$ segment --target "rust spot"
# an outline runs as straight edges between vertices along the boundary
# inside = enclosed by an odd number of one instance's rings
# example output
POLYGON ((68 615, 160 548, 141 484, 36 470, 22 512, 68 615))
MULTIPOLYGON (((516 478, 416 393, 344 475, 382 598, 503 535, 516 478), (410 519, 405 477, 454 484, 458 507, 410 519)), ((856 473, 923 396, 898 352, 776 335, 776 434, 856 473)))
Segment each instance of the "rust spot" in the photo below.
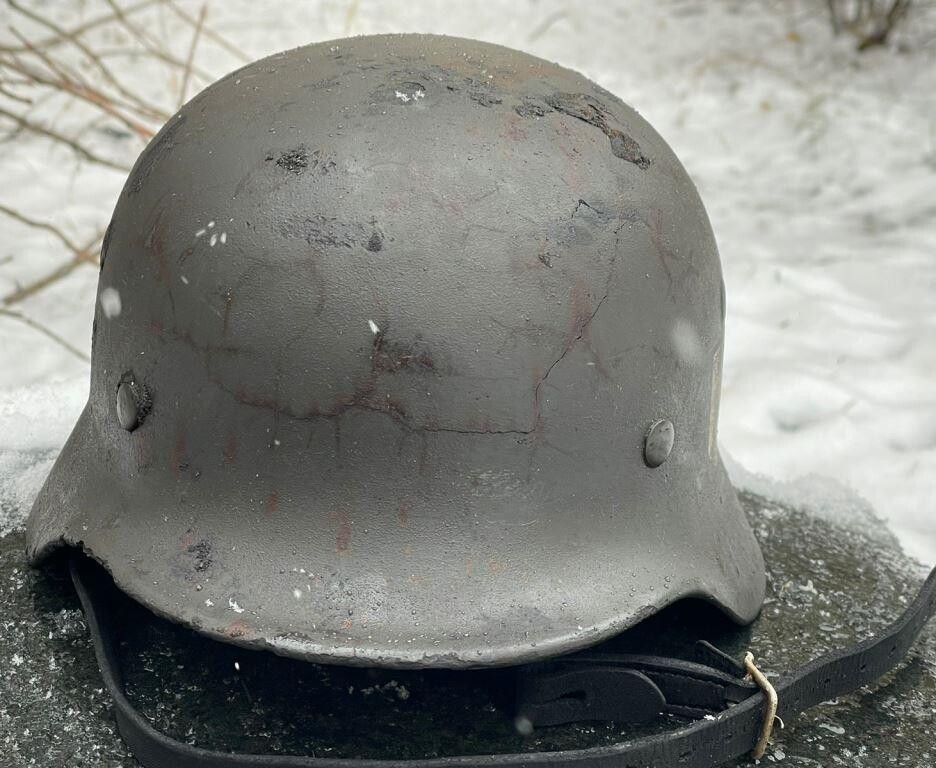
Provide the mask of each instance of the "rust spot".
POLYGON ((473 432, 490 432, 493 428, 489 417, 480 417, 474 416, 466 419, 465 426, 466 429, 473 432))
POLYGON ((247 634, 250 628, 248 622, 243 619, 237 619, 225 627, 223 631, 228 637, 235 638, 241 637, 247 634))
POLYGON ((146 430, 137 429, 131 435, 132 454, 138 470, 148 467, 152 460, 152 442, 149 437, 150 433, 146 430))
POLYGON ((186 550, 195 543, 195 534, 194 530, 190 528, 186 532, 180 539, 180 545, 182 550, 185 551, 186 550))
POLYGON ((223 459, 225 464, 229 464, 233 463, 236 457, 238 444, 237 437, 234 432, 230 432, 227 437, 223 452, 223 459))
POLYGON ((408 524, 410 505, 404 502, 399 505, 397 516, 399 526, 405 528, 408 524))
POLYGON ((526 140, 528 136, 527 132, 523 126, 519 115, 508 115, 506 127, 502 133, 502 137, 517 142, 526 140))
POLYGON ((268 496, 265 503, 264 516, 268 519, 272 517, 277 511, 279 497, 278 490, 274 489, 268 496))
POLYGON ((425 577, 420 575, 415 574, 411 574, 408 580, 410 584, 417 586, 422 585, 425 581, 425 577))
POLYGON ((223 318, 222 336, 226 337, 228 333, 230 314, 233 301, 233 295, 229 290, 225 295, 225 304, 223 318))
POLYGON ((261 394, 251 393, 241 387, 235 392, 235 397, 238 402, 247 405, 267 409, 276 412, 282 411, 276 398, 261 394))
POLYGON ((346 618, 341 622, 340 626, 342 630, 349 630, 353 626, 353 622, 351 618, 346 618))
POLYGON ((584 283, 580 279, 572 287, 570 293, 570 308, 571 316, 570 329, 567 339, 567 346, 582 336, 583 332, 587 330, 587 325, 593 313, 592 306, 588 291, 584 283))
POLYGON ((424 370, 432 370, 436 367, 429 350, 420 346, 418 341, 408 345, 394 343, 387 340, 385 331, 381 331, 374 336, 371 358, 373 372, 386 373, 394 373, 402 369, 411 367, 424 370))
POLYGON ((409 557, 414 554, 414 548, 410 545, 405 545, 403 548, 403 552, 404 556, 409 557))
POLYGON ((471 557, 466 560, 465 571, 467 576, 471 577, 474 572, 474 561, 471 557))
POLYGON ((350 548, 352 533, 352 524, 345 509, 330 514, 331 519, 338 522, 338 529, 336 537, 335 551, 340 554, 347 552, 350 548))
POLYGON ((487 561, 487 569, 489 574, 495 574, 501 572, 505 570, 505 566, 501 563, 499 563, 496 559, 492 558, 487 561))

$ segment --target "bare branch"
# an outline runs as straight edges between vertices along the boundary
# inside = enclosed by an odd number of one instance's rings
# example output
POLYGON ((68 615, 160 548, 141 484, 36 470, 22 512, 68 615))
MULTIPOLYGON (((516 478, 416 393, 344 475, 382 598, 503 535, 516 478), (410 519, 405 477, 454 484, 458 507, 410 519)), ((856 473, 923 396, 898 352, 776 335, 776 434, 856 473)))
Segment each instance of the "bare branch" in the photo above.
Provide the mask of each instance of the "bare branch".
POLYGON ((35 220, 19 212, 4 205, 0 204, 0 212, 28 226, 46 231, 52 234, 64 244, 68 249, 74 253, 79 253, 82 249, 56 226, 48 222, 35 220))
POLYGON ((0 308, 0 316, 5 316, 19 321, 48 337, 79 358, 89 363, 91 358, 84 352, 78 349, 65 339, 50 329, 40 323, 17 311, 0 308))
MULTIPOLYGON (((244 63, 250 63, 254 58, 246 53, 224 37, 210 28, 204 28, 204 36, 226 50, 244 63)), ((198 21, 182 8, 173 0, 163 0, 164 4, 177 14, 181 18, 194 27, 198 21)))
MULTIPOLYGON (((53 36, 40 41, 33 41, 34 46, 41 49, 49 49, 75 39, 94 28, 108 24, 117 18, 116 14, 112 13, 98 17, 60 35, 53 36)), ((129 16, 149 6, 154 4, 155 0, 143 0, 134 5, 121 9, 122 14, 129 16)), ((2 51, 9 53, 21 53, 27 50, 22 47, 0 47, 2 51)))
MULTIPOLYGON (((26 17, 54 32, 64 41, 71 42, 92 63, 107 82, 125 98, 131 101, 139 111, 156 120, 165 121, 171 116, 157 107, 146 102, 137 94, 127 88, 122 84, 94 51, 78 37, 74 36, 51 21, 39 14, 22 6, 15 0, 7 0, 8 4, 14 9, 26 17)), ((31 43, 27 44, 23 40, 23 50, 41 51, 41 47, 31 43)))
POLYGON ((201 7, 186 60, 185 67, 182 79, 178 104, 180 108, 185 103, 187 91, 190 79, 195 52, 203 29, 207 11, 207 2, 201 7))
POLYGON ((78 142, 66 136, 51 129, 30 121, 20 116, 10 112, 0 107, 0 115, 14 122, 21 128, 66 145, 87 161, 99 164, 123 173, 129 172, 130 167, 100 156, 92 152, 78 142))
POLYGON ((64 278, 80 266, 85 265, 97 266, 99 262, 93 254, 98 253, 103 234, 99 233, 88 241, 84 248, 75 252, 73 258, 64 264, 38 279, 13 291, 2 299, 3 305, 9 306, 22 301, 64 278))
MULTIPOLYGON (((151 138, 155 132, 135 119, 126 115, 115 107, 112 99, 91 86, 71 79, 60 74, 57 79, 49 76, 45 73, 26 64, 13 55, 0 56, 0 64, 29 78, 38 84, 63 91, 71 94, 95 106, 118 120, 144 140, 151 138)), ((38 53, 37 49, 32 48, 33 51, 38 53)))
MULTIPOLYGON (((104 0, 114 12, 117 21, 151 54, 165 63, 182 70, 185 70, 185 63, 158 45, 142 30, 130 22, 120 5, 114 0, 104 0)), ((206 80, 211 81, 215 79, 211 74, 193 64, 192 71, 206 80)))

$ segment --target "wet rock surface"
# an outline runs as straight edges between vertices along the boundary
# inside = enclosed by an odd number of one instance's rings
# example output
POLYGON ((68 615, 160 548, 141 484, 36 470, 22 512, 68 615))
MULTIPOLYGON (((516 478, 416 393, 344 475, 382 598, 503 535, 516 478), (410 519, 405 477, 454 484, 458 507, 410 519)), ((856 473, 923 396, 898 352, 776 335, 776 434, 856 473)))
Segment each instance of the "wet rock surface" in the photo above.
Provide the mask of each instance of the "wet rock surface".
MULTIPOLYGON (((419 673, 322 667, 222 645, 181 630, 129 602, 122 609, 122 653, 131 699, 160 729, 184 741, 224 750, 313 754, 320 757, 407 758, 490 752, 555 750, 608 744, 681 724, 676 718, 647 729, 600 723, 538 729, 530 736, 517 735, 511 718, 512 675, 509 671, 419 673)), ((764 550, 768 568, 768 597, 761 617, 750 629, 738 630, 707 605, 690 602, 669 610, 604 646, 609 650, 687 652, 693 641, 702 636, 738 659, 749 648, 772 678, 829 650, 849 645, 886 625, 906 606, 925 573, 900 552, 883 525, 862 516, 834 521, 746 494, 742 500, 764 550)), ((118 737, 79 606, 62 561, 37 571, 26 565, 22 531, 0 539, 0 766, 136 766, 118 737)), ((930 625, 900 669, 874 687, 812 709, 777 733, 763 762, 796 766, 931 766, 936 760, 936 626, 930 625)))

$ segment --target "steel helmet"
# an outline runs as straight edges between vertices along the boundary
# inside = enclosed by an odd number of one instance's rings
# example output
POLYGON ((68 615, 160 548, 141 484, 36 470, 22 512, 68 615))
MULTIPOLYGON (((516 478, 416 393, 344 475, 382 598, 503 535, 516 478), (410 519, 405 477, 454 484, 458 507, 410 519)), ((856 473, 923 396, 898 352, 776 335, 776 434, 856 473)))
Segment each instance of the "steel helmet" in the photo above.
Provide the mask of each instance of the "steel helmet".
POLYGON ((122 191, 103 245, 89 401, 30 513, 28 551, 35 561, 64 546, 79 548, 106 568, 119 588, 157 613, 220 640, 320 662, 396 667, 473 667, 524 663, 594 644, 683 597, 703 597, 743 624, 755 619, 765 594, 763 559, 719 457, 716 441, 725 299, 715 241, 696 188, 667 144, 632 108, 579 74, 531 56, 490 44, 434 36, 392 35, 306 46, 253 63, 212 85, 175 114, 142 154, 122 191))

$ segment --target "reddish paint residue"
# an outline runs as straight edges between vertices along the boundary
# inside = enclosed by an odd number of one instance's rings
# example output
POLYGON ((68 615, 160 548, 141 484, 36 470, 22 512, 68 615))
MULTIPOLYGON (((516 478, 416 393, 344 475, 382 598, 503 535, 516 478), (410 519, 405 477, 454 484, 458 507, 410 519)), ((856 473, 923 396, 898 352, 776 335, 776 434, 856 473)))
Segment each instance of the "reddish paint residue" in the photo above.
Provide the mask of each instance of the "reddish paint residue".
POLYGON ((235 460, 237 451, 237 436, 232 432, 228 434, 223 453, 224 464, 230 464, 235 460))
POLYGON ((397 517, 399 526, 404 528, 408 525, 408 521, 410 506, 408 503, 404 502, 399 505, 397 517))
POLYGON ((225 294, 225 305, 223 317, 223 323, 222 334, 225 338, 228 333, 231 307, 233 302, 233 295, 229 292, 225 294))
POLYGON ((131 438, 132 454, 138 470, 149 466, 152 459, 152 443, 148 430, 137 430, 132 433, 131 438))
POLYGON ((157 264, 157 277, 160 282, 164 284, 168 283, 170 278, 167 255, 166 254, 163 239, 165 232, 165 228, 161 224, 162 211, 160 211, 156 218, 150 231, 147 244, 155 257, 157 264))
POLYGON ((185 433, 180 431, 177 436, 174 446, 170 453, 170 469, 177 478, 183 470, 187 468, 187 442, 185 433))
POLYGON ((525 141, 528 137, 527 132, 523 126, 519 115, 510 115, 507 120, 507 124, 501 136, 512 141, 525 141))
POLYGON ((332 512, 330 518, 337 521, 339 525, 336 537, 335 551, 340 554, 348 551, 351 543, 352 529, 352 524, 346 511, 342 510, 337 512, 332 512))
POLYGON ((274 489, 268 496, 265 503, 265 509, 264 514, 265 518, 269 519, 276 513, 278 505, 278 490, 274 489))
POLYGON ((185 551, 194 544, 196 540, 195 533, 192 529, 188 529, 184 535, 180 539, 180 547, 182 551, 185 551))
POLYGON ((226 635, 232 638, 236 638, 241 637, 247 634, 249 630, 249 625, 247 621, 239 618, 227 626, 223 631, 226 635))

